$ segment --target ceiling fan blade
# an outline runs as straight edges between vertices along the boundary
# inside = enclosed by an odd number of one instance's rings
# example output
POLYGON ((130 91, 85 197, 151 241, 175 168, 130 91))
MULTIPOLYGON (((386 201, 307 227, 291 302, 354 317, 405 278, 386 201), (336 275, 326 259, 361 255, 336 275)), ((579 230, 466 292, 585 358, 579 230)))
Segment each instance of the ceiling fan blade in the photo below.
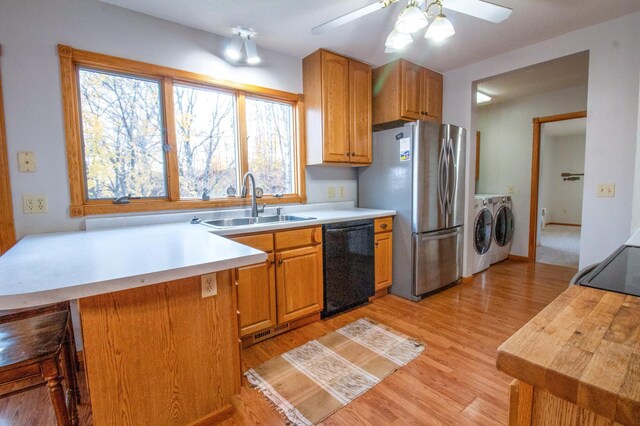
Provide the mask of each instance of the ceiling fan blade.
POLYGON ((481 0, 442 0, 443 8, 451 10, 472 16, 495 23, 501 22, 509 17, 513 9, 481 0))
POLYGON ((334 19, 311 29, 311 33, 316 35, 328 31, 352 21, 386 7, 385 1, 376 1, 376 2, 358 9, 334 19))

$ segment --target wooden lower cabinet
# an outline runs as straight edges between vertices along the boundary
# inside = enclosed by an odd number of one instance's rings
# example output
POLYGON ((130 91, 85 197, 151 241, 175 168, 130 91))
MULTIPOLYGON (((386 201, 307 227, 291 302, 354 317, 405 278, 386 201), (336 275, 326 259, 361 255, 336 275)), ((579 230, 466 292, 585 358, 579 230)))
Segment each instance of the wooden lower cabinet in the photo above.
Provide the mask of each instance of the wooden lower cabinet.
POLYGON ((240 336, 243 340, 243 345, 251 344, 275 334, 304 324, 311 315, 318 314, 323 308, 322 227, 311 227, 278 232, 232 237, 236 241, 267 252, 269 256, 267 262, 236 269, 236 275, 240 331, 240 336))
POLYGON ((277 276, 278 322, 281 323, 295 320, 322 310, 323 306, 323 282, 322 259, 322 245, 316 245, 290 250, 286 250, 276 254, 277 266, 277 276))
POLYGON ((236 271, 236 276, 238 287, 238 305, 240 313, 240 336, 242 337, 253 334, 276 325, 276 289, 275 266, 275 256, 272 252, 265 263, 239 268, 236 271))
POLYGON ((392 232, 383 232, 375 235, 375 247, 374 251, 375 255, 375 291, 377 292, 392 286, 392 252, 392 244, 393 246, 392 232))

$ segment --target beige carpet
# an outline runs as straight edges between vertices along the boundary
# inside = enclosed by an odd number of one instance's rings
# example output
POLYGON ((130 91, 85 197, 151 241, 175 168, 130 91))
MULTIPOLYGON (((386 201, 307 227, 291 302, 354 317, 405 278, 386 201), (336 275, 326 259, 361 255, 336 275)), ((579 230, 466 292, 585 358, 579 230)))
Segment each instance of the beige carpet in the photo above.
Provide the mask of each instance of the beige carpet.
POLYGON ((581 227, 574 226, 552 225, 547 225, 542 229, 539 243, 536 254, 536 262, 541 263, 578 268, 579 261, 580 237, 581 227))
POLYGON ((311 425, 316 424, 370 389, 386 377, 418 356, 424 349, 425 345, 420 341, 413 339, 374 321, 362 318, 316 340, 311 341, 245 372, 248 381, 255 387, 294 425, 311 425))

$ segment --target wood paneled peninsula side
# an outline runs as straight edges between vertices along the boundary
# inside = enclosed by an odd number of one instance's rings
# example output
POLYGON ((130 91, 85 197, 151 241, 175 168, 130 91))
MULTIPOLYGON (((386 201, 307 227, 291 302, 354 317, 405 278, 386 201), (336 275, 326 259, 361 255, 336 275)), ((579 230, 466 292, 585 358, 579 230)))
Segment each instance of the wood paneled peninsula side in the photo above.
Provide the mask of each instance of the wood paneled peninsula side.
POLYGON ((511 386, 509 416, 509 425, 616 425, 640 425, 640 298, 581 286, 572 286, 498 348, 497 368, 516 379, 511 386))
POLYGON ((93 420, 95 425, 190 424, 209 424, 232 413, 231 397, 240 390, 240 373, 236 288, 232 275, 233 269, 266 261, 265 253, 208 232, 201 225, 174 224, 91 231, 27 236, 0 258, 0 309, 22 308, 78 298, 81 319, 86 373, 90 395, 93 420), (211 279, 214 275, 218 292, 214 297, 203 294, 201 276, 211 279))

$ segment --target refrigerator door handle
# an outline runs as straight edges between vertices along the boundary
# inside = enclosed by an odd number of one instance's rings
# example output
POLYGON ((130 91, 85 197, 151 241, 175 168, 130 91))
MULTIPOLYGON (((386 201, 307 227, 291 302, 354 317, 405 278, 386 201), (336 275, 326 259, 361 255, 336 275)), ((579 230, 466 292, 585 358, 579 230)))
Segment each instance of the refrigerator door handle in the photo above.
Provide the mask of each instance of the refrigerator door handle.
POLYGON ((451 187, 450 189, 448 184, 447 199, 447 203, 449 208, 449 212, 452 211, 451 207, 454 201, 453 199, 457 190, 456 168, 455 159, 455 155, 453 147, 453 140, 449 137, 448 144, 448 159, 447 163, 450 164, 447 171, 447 181, 448 183, 452 181, 451 187))
POLYGON ((446 145, 443 143, 440 151, 438 163, 438 181, 437 185, 438 193, 438 201, 443 215, 446 216, 447 212, 446 193, 446 177, 447 173, 446 166, 446 145))
POLYGON ((432 241, 445 239, 450 238, 461 233, 458 231, 454 231, 456 232, 452 232, 445 234, 433 236, 423 236, 419 239, 422 241, 432 241))

